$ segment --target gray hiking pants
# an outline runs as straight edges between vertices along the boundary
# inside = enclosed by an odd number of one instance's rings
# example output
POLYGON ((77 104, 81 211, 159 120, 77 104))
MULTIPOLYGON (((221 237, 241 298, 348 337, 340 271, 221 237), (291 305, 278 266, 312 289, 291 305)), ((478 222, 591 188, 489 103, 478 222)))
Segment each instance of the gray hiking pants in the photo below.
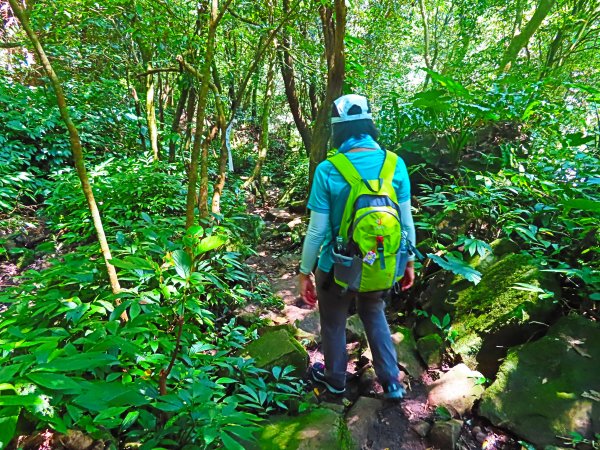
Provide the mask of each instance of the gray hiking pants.
POLYGON ((373 358, 374 369, 381 384, 387 384, 398 380, 399 374, 396 351, 393 345, 388 324, 384 312, 385 308, 384 291, 357 294, 350 292, 342 294, 342 288, 331 279, 329 274, 317 269, 315 277, 320 316, 322 348, 325 360, 325 374, 328 382, 337 387, 345 387, 346 379, 347 360, 346 341, 346 321, 349 308, 353 301, 357 297, 357 308, 359 316, 363 323, 373 358))

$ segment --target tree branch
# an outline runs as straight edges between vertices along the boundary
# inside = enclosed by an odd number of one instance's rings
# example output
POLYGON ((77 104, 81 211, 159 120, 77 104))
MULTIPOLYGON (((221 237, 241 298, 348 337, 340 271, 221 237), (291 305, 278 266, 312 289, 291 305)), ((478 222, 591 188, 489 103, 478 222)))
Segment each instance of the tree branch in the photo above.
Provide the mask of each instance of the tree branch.
POLYGON ((168 67, 164 68, 157 68, 151 69, 143 73, 141 73, 134 76, 138 78, 139 78, 148 76, 156 73, 173 72, 182 72, 181 68, 179 67, 168 67))

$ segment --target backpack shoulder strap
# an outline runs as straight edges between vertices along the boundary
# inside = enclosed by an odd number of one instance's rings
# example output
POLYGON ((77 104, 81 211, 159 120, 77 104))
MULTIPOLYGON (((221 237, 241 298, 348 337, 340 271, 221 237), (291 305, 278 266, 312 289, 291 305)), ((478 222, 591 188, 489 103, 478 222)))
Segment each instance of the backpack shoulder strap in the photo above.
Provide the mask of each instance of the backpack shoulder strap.
POLYGON ((394 153, 390 151, 385 151, 385 158, 380 173, 379 178, 390 182, 392 181, 395 173, 398 156, 394 153))
POLYGON ((356 169, 348 158, 342 153, 337 153, 337 154, 329 158, 328 159, 350 185, 353 185, 362 182, 362 178, 356 169))

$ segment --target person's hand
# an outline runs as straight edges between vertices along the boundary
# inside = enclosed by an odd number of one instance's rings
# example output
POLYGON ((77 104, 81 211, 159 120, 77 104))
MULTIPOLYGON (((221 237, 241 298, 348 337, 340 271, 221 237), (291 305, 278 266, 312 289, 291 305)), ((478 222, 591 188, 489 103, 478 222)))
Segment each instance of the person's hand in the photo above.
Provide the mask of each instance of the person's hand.
POLYGON ((414 268, 414 262, 410 260, 407 264, 404 275, 402 279, 401 288, 402 291, 405 291, 412 287, 414 282, 415 277, 414 268))
POLYGON ((312 278, 312 274, 308 274, 299 273, 299 285, 300 295, 303 300, 307 305, 311 307, 315 307, 317 300, 316 289, 312 278))

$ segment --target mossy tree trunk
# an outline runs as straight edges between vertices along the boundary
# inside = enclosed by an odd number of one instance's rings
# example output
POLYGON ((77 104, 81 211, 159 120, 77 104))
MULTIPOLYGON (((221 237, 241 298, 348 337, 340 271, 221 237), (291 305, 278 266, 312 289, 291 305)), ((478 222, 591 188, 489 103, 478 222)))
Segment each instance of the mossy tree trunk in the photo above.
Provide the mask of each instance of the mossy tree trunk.
POLYGON ((540 0, 538 5, 532 17, 519 34, 513 37, 502 58, 499 69, 499 73, 509 72, 511 65, 517 57, 520 51, 527 46, 531 38, 541 25, 543 21, 548 15, 556 2, 556 0, 540 0))
MULTIPOLYGON (((120 286, 115 267, 109 262, 112 258, 104 230, 99 210, 96 203, 84 163, 83 151, 79 133, 71 118, 62 85, 49 60, 40 41, 30 25, 28 18, 17 0, 9 0, 12 9, 33 45, 36 53, 40 60, 44 69, 50 80, 56 95, 60 113, 68 131, 72 155, 77 174, 80 180, 83 192, 87 201, 106 266, 112 291, 116 294, 120 292, 120 286)), ((127 319, 126 314, 122 318, 127 319)))

